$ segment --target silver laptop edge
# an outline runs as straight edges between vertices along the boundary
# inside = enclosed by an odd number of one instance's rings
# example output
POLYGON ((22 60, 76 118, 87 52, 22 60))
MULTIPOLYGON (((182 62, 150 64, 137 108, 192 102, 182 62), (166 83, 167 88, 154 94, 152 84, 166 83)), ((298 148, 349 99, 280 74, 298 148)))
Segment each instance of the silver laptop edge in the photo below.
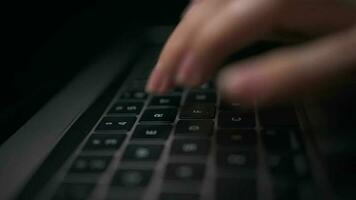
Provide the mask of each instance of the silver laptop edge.
POLYGON ((10 138, 0 147, 0 184, 2 188, 0 191, 0 199, 13 199, 19 191, 55 146, 70 126, 93 102, 98 96, 110 83, 116 75, 122 71, 128 59, 130 53, 129 48, 125 48, 125 52, 118 52, 119 46, 117 50, 113 50, 77 76, 76 78, 56 95, 38 112, 10 138))

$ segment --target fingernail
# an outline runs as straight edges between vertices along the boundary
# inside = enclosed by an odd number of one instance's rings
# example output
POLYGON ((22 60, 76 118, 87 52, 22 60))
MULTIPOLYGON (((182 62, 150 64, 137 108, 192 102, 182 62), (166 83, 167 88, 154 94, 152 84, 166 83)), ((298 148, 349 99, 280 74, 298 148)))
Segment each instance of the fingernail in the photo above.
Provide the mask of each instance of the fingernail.
POLYGON ((180 67, 176 78, 176 82, 178 85, 185 86, 193 86, 197 83, 199 82, 200 76, 199 72, 195 71, 194 70, 193 66, 196 65, 196 61, 194 57, 190 54, 188 54, 184 59, 180 67))
POLYGON ((160 82, 162 81, 162 73, 160 69, 156 67, 155 68, 152 72, 148 81, 145 88, 146 92, 150 93, 154 93, 158 91, 160 86, 160 82))
POLYGON ((218 84, 220 88, 220 91, 224 94, 230 94, 230 96, 233 91, 234 95, 237 93, 238 93, 238 89, 241 81, 241 79, 240 79, 236 76, 233 77, 232 75, 226 72, 224 72, 219 76, 218 80, 218 84))
POLYGON ((218 86, 221 93, 223 97, 231 101, 237 101, 245 105, 253 105, 256 101, 265 100, 269 89, 268 86, 271 80, 266 76, 266 72, 265 68, 261 68, 259 63, 248 62, 248 63, 241 64, 238 66, 232 66, 223 70, 220 74, 218 78, 218 86))
POLYGON ((158 89, 157 90, 157 94, 161 94, 165 93, 168 89, 169 87, 169 83, 170 79, 169 78, 165 76, 166 77, 162 77, 162 79, 159 83, 158 89))
POLYGON ((218 78, 218 84, 220 91, 223 96, 229 100, 233 101, 237 101, 243 103, 243 104, 247 104, 251 101, 251 97, 254 96, 253 86, 253 82, 249 81, 250 78, 249 73, 245 73, 241 69, 237 74, 237 71, 234 71, 229 70, 222 72, 220 76, 218 78))

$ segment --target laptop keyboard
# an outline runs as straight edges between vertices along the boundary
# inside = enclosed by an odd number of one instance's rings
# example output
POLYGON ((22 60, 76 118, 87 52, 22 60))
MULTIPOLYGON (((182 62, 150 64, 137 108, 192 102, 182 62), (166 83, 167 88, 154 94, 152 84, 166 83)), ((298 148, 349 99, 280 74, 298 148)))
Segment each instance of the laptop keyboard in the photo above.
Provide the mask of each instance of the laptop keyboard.
POLYGON ((153 96, 144 92, 145 81, 154 61, 152 55, 146 65, 141 63, 134 68, 126 80, 118 90, 117 94, 96 124, 74 152, 51 179, 44 192, 40 195, 43 199, 66 200, 88 199, 149 200, 238 200, 273 199, 277 200, 294 199, 316 199, 313 180, 304 144, 306 139, 298 121, 296 109, 293 104, 274 107, 244 109, 237 103, 227 103, 222 101, 212 81, 193 89, 184 89, 178 88, 162 96, 153 96))

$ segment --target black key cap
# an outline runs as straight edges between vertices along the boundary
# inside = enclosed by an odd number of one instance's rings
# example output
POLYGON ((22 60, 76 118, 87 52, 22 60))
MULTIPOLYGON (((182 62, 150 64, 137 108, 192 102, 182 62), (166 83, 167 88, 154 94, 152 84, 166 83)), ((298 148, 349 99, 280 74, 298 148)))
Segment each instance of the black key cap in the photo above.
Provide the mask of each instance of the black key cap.
MULTIPOLYGON (((350 200, 354 192, 354 187, 356 184, 356 175, 355 171, 356 167, 356 156, 354 151, 348 148, 347 152, 339 149, 337 151, 329 151, 332 153, 325 153, 324 161, 328 168, 327 172, 329 176, 329 180, 331 180, 332 185, 336 188, 337 192, 343 197, 349 197, 350 200)), ((344 139, 342 143, 336 142, 338 143, 329 143, 332 141, 327 140, 329 144, 334 144, 330 146, 336 147, 334 146, 342 145, 346 143, 344 139)), ((353 144, 355 140, 349 142, 353 144)), ((340 136, 336 134, 336 138, 340 136)), ((326 150, 322 152, 327 152, 326 150)), ((349 136, 351 135, 346 135, 349 136)), ((346 146, 341 146, 344 147, 346 146)), ((355 144, 354 145, 355 148, 355 144)))
POLYGON ((151 122, 165 122, 170 123, 174 121, 177 113, 177 109, 173 108, 166 108, 164 109, 147 109, 143 114, 140 121, 151 122))
POLYGON ((216 190, 215 194, 217 200, 257 200, 257 189, 256 182, 254 179, 228 178, 218 178, 216 182, 216 190))
POLYGON ((241 111, 246 109, 242 107, 240 103, 233 103, 221 102, 219 108, 220 110, 225 111, 241 111))
POLYGON ((118 102, 120 103, 116 103, 111 109, 109 113, 114 114, 139 114, 143 106, 143 103, 137 102, 118 102))
POLYGON ((187 194, 171 193, 162 193, 160 196, 159 200, 199 200, 199 194, 187 194))
POLYGON ((210 103, 215 104, 216 102, 216 94, 213 92, 192 92, 190 93, 189 93, 185 102, 185 104, 189 104, 204 103, 210 103))
POLYGON ((133 90, 131 91, 126 91, 121 94, 120 99, 125 100, 143 100, 147 99, 147 93, 141 90, 133 90))
POLYGON ((200 90, 213 90, 215 87, 214 83, 211 81, 207 81, 209 82, 206 82, 200 85, 197 89, 200 90))
POLYGON ((291 200, 310 199, 318 199, 316 198, 307 198, 306 193, 303 196, 305 197, 301 198, 300 197, 298 189, 301 188, 302 183, 298 185, 296 180, 291 181, 278 179, 279 180, 275 179, 273 181, 273 187, 274 199, 277 200, 284 200, 286 199, 291 200))
POLYGON ((70 169, 70 172, 75 173, 92 173, 101 172, 105 171, 108 166, 109 165, 112 158, 111 156, 79 156, 73 163, 70 169))
POLYGON ((84 147, 84 150, 93 151, 103 151, 101 150, 108 151, 112 151, 117 149, 120 147, 126 136, 125 134, 106 134, 102 133, 104 134, 94 134, 90 136, 84 147))
POLYGON ((135 130, 132 137, 133 140, 140 139, 155 139, 166 140, 169 136, 172 129, 172 126, 170 125, 138 125, 135 130))
POLYGON ((253 173, 256 168, 257 162, 256 156, 256 152, 252 150, 248 151, 241 150, 235 149, 218 149, 217 156, 217 163, 218 167, 226 169, 231 169, 235 171, 237 173, 242 172, 238 170, 243 170, 252 171, 253 173))
POLYGON ((219 113, 218 122, 218 126, 221 128, 254 128, 255 126, 255 117, 254 113, 250 112, 246 113, 230 111, 223 111, 219 113))
POLYGON ((238 111, 242 108, 241 107, 240 103, 224 103, 222 102, 219 107, 221 109, 219 110, 228 111, 238 111))
POLYGON ((171 150, 171 154, 173 155, 184 156, 204 156, 208 155, 210 146, 210 140, 206 139, 175 139, 173 142, 171 150))
POLYGON ((294 156, 291 154, 285 153, 281 153, 277 154, 276 153, 272 154, 268 154, 266 157, 266 162, 271 174, 277 178, 292 178, 292 179, 296 178, 297 174, 294 161, 294 156))
POLYGON ((153 97, 150 103, 151 106, 169 106, 178 107, 180 104, 180 96, 160 96, 156 97, 153 97))
POLYGON ((177 94, 184 92, 182 91, 184 90, 180 87, 178 87, 174 88, 171 92, 177 94))
POLYGON ((164 95, 166 96, 178 96, 182 94, 183 90, 182 88, 178 87, 175 88, 169 91, 164 95))
POLYGON ((268 129, 270 130, 266 130, 262 131, 262 136, 263 142, 265 147, 268 152, 279 152, 292 151, 292 144, 297 145, 294 143, 298 143, 300 142, 293 140, 297 137, 292 136, 298 134, 297 129, 268 129))
POLYGON ((129 131, 132 127, 136 120, 136 117, 104 117, 101 121, 96 129, 97 130, 124 130, 129 131))
POLYGON ((211 120, 179 120, 176 126, 176 129, 175 134, 189 136, 203 136, 207 137, 212 135, 214 126, 214 122, 211 120))
POLYGON ((185 180, 190 181, 194 180, 199 181, 197 180, 202 180, 205 174, 205 165, 203 164, 193 164, 175 163, 171 163, 167 165, 167 166, 165 174, 165 178, 168 180, 185 180))
POLYGON ((249 149, 254 148, 255 144, 256 146, 257 140, 256 131, 252 129, 218 129, 217 134, 217 144, 223 146, 232 146, 238 148, 245 148, 249 149))
POLYGON ((154 161, 158 160, 160 156, 163 149, 163 145, 143 145, 135 144, 131 144, 129 145, 128 145, 125 152, 123 156, 123 160, 126 161, 154 161))
POLYGON ((186 105, 182 106, 180 116, 181 119, 210 119, 214 118, 215 114, 215 106, 211 104, 189 104, 191 105, 186 105))
MULTIPOLYGON (((277 188, 274 189, 275 199, 276 200, 286 200, 284 199, 293 200, 300 200, 300 196, 298 192, 297 185, 290 186, 284 185, 281 184, 281 186, 277 188)), ((311 199, 316 199, 314 198, 308 198, 311 199)))
POLYGON ((63 183, 65 184, 61 184, 57 191, 52 199, 55 200, 83 200, 87 199, 92 192, 94 185, 92 184, 86 184, 80 183, 82 184, 76 183, 63 183))
POLYGON ((278 106, 280 107, 266 108, 262 109, 259 113, 261 125, 264 127, 270 128, 294 126, 294 127, 298 126, 298 122, 295 110, 294 110, 293 106, 278 106))
POLYGON ((152 170, 134 169, 119 169, 114 176, 112 181, 112 185, 130 188, 144 187, 144 186, 148 185, 149 182, 153 173, 153 171, 152 170))

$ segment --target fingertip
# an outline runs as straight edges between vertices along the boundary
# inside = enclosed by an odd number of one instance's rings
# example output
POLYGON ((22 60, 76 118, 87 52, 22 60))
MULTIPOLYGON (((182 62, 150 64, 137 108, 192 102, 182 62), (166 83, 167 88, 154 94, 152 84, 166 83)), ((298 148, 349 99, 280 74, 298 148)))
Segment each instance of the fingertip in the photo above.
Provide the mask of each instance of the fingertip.
POLYGON ((231 77, 231 70, 229 69, 227 70, 223 70, 219 75, 217 79, 217 84, 219 91, 224 99, 228 100, 229 101, 235 100, 239 101, 239 99, 241 96, 241 90, 239 90, 239 80, 235 79, 238 77, 231 77))
POLYGON ((174 84, 171 78, 172 77, 166 76, 162 79, 162 80, 159 87, 158 92, 159 95, 161 95, 166 93, 173 88, 174 84))
POLYGON ((150 75, 145 87, 145 91, 152 94, 156 93, 160 91, 160 82, 161 82, 163 78, 163 74, 159 67, 157 66, 155 66, 150 75))
POLYGON ((201 84, 204 80, 204 72, 198 69, 201 69, 198 67, 200 64, 197 59, 193 54, 187 54, 187 56, 183 58, 182 63, 178 68, 179 69, 177 74, 175 80, 176 85, 186 87, 195 87, 201 84))
POLYGON ((238 102, 246 106, 253 105, 256 101, 259 95, 258 88, 258 83, 254 81, 253 74, 250 73, 249 70, 237 69, 226 69, 220 73, 217 80, 217 84, 222 97, 228 101, 233 102, 238 102))

